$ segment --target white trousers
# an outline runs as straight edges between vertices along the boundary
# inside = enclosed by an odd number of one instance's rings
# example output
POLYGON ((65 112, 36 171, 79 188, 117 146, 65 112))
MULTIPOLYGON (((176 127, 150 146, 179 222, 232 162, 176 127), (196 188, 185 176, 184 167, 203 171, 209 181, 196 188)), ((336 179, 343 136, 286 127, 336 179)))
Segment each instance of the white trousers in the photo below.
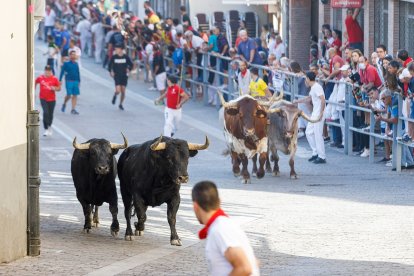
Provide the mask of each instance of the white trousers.
POLYGON ((181 120, 182 116, 182 110, 180 109, 173 109, 166 107, 165 110, 165 119, 164 132, 164 136, 169 137, 170 137, 177 132, 179 124, 181 120))
POLYGON ((91 56, 92 54, 92 37, 88 35, 81 35, 80 38, 81 45, 82 55, 87 56, 91 56), (88 49, 88 51, 85 50, 88 49))
POLYGON ((319 155, 317 156, 323 159, 327 158, 326 157, 325 152, 325 148, 323 136, 323 129, 324 121, 323 118, 320 122, 316 123, 308 123, 307 125, 306 132, 306 136, 309 144, 312 149, 312 155, 319 155))
POLYGON ((104 43, 104 38, 98 38, 100 39, 96 39, 95 44, 95 54, 94 52, 95 58, 95 62, 100 63, 102 62, 102 57, 101 59, 104 43))

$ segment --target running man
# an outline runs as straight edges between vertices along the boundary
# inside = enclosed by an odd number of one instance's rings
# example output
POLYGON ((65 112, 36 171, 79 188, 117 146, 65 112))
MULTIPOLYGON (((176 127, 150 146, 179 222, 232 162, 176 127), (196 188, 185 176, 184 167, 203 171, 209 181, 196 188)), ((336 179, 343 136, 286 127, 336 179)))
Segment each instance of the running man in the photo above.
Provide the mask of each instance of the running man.
POLYGON ((56 102, 56 97, 55 92, 61 90, 61 85, 57 78, 54 76, 52 71, 53 69, 51 66, 47 65, 44 70, 44 74, 36 78, 35 82, 35 86, 40 85, 40 91, 39 96, 41 104, 43 111, 43 123, 45 131, 43 136, 52 136, 52 131, 51 127, 53 119, 53 115, 56 102))
POLYGON ((61 109, 62 112, 65 112, 66 108, 66 104, 71 98, 72 107, 71 114, 75 115, 79 115, 79 113, 76 109, 77 101, 77 97, 80 93, 80 77, 79 66, 77 62, 77 56, 76 51, 70 51, 69 56, 70 60, 64 63, 61 70, 59 81, 61 82, 64 74, 65 76, 66 90, 67 94, 65 97, 64 102, 61 109))
POLYGON ((120 110, 124 110, 123 103, 125 99, 125 93, 128 80, 128 76, 130 71, 132 70, 133 66, 132 60, 124 53, 123 46, 119 45, 115 45, 115 53, 112 57, 110 61, 108 69, 115 82, 115 87, 116 91, 112 99, 112 104, 115 104, 118 94, 121 94, 121 97, 119 107, 120 110))
POLYGON ((189 97, 181 87, 177 85, 177 78, 173 76, 169 76, 167 80, 168 88, 165 93, 155 100, 155 104, 159 104, 165 97, 167 101, 165 109, 165 115, 164 136, 169 137, 173 137, 177 130, 182 116, 182 107, 184 103, 188 101, 189 97))
POLYGON ((160 49, 157 43, 154 47, 153 69, 153 71, 155 78, 156 86, 161 95, 165 94, 166 85, 166 81, 167 77, 165 69, 163 56, 160 49))

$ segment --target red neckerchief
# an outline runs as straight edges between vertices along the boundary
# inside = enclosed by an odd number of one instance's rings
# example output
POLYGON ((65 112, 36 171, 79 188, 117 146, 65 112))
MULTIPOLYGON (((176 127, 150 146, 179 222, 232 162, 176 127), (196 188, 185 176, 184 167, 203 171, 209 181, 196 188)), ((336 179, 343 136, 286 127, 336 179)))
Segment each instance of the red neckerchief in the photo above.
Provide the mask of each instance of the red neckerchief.
POLYGON ((247 69, 243 71, 241 71, 241 76, 244 77, 245 77, 246 73, 247 73, 247 69))
POLYGON ((199 237, 202 241, 202 239, 206 239, 207 237, 208 232, 209 228, 211 225, 218 217, 223 216, 228 217, 228 216, 222 209, 218 209, 211 217, 208 221, 204 228, 199 231, 199 237))

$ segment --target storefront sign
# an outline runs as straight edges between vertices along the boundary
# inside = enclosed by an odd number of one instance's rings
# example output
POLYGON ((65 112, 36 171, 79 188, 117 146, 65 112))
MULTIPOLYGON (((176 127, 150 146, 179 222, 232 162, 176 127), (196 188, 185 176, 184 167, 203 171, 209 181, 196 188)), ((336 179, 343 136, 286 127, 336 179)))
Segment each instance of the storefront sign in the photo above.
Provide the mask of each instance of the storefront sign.
POLYGON ((362 6, 362 0, 331 0, 331 7, 334 8, 361 8, 362 6))

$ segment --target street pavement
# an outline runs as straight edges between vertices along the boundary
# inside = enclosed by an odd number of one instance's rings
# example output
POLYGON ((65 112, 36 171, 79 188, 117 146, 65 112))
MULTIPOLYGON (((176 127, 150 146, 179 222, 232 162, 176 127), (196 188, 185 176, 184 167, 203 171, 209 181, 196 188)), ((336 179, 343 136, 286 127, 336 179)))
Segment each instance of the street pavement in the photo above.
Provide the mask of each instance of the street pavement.
MULTIPOLYGON (((91 138, 105 138, 113 142, 122 143, 121 131, 128 139, 130 144, 141 143, 159 136, 163 129, 163 107, 154 105, 153 101, 159 92, 149 91, 142 78, 130 77, 124 111, 111 104, 114 87, 108 72, 88 58, 83 58, 81 93, 78 109, 80 116, 60 112, 64 89, 57 98, 53 137, 41 137, 40 162, 42 183, 40 189, 41 253, 40 257, 28 257, 0 266, 0 275, 208 275, 204 252, 205 241, 198 241, 197 233, 201 228, 192 211, 191 187, 200 180, 212 180, 218 184, 224 210, 245 230, 260 261, 261 275, 414 275, 414 196, 413 171, 397 173, 382 164, 369 164, 367 159, 345 155, 340 151, 327 147, 327 165, 315 165, 307 162, 311 153, 305 138, 300 139, 295 167, 300 179, 290 180, 287 156, 280 156, 281 177, 267 175, 261 180, 253 178, 251 184, 244 184, 232 175, 230 157, 221 155, 226 146, 218 122, 218 112, 215 108, 194 100, 184 106, 182 123, 176 137, 197 143, 203 143, 206 134, 212 142, 208 150, 199 152, 189 163, 190 182, 181 188, 182 201, 177 217, 177 231, 183 243, 182 248, 169 245, 169 228, 166 215, 166 206, 149 208, 145 234, 132 241, 124 241, 125 221, 119 190, 119 219, 121 228, 119 236, 114 239, 110 234, 111 217, 106 202, 100 209, 100 226, 89 234, 82 234, 83 216, 81 206, 77 201, 70 171, 70 161, 73 150, 71 143, 76 135, 79 143, 91 138)), ((42 55, 44 44, 36 44, 36 75, 41 73, 46 60, 42 55)))

